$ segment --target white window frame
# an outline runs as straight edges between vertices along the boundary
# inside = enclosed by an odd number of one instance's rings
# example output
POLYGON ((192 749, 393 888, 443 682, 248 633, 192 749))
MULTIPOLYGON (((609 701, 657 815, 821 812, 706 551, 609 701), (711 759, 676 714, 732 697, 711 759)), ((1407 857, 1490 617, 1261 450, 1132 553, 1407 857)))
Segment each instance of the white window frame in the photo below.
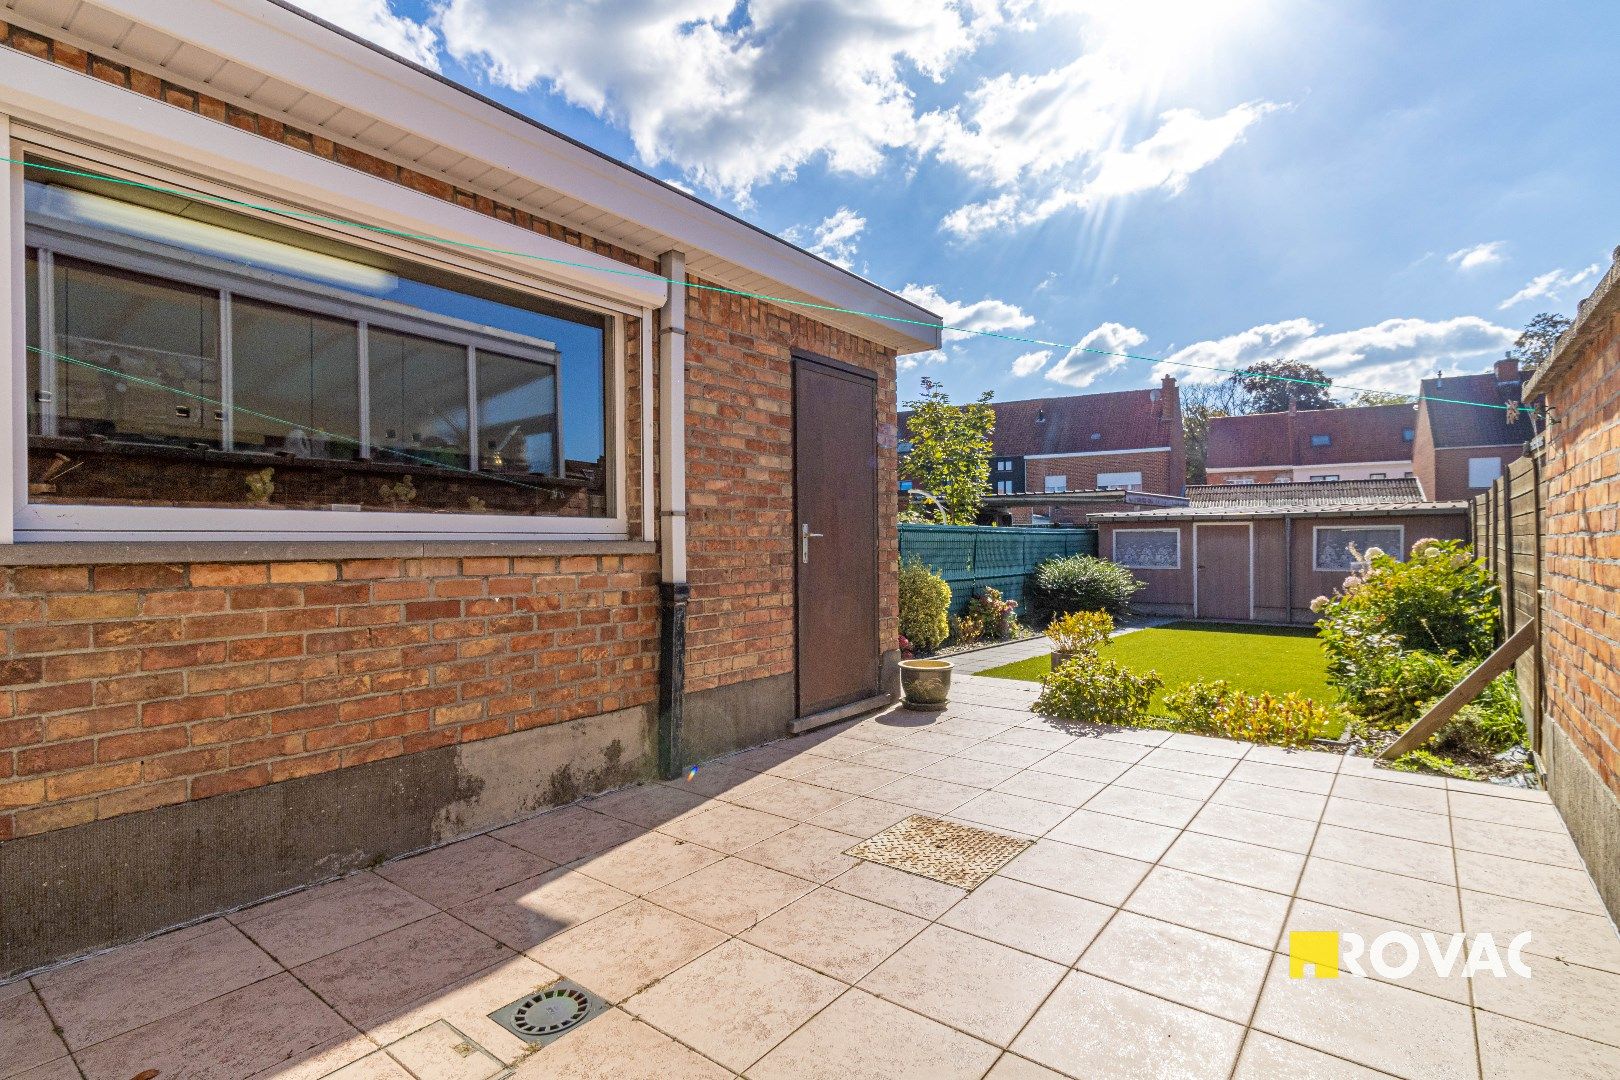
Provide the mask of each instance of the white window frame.
POLYGON ((1321 474, 1319 475, 1313 475, 1309 476, 1309 482, 1332 482, 1340 480, 1340 474, 1321 474))
POLYGON ((1097 475, 1096 485, 1099 490, 1140 490, 1143 482, 1143 475, 1140 470, 1101 473, 1097 475))
POLYGON ((1224 482, 1228 485, 1254 485, 1257 481, 1251 476, 1243 477, 1228 477, 1224 482))
POLYGON ((1472 457, 1468 458, 1468 484, 1470 489, 1481 490, 1488 488, 1498 479, 1502 476, 1504 472, 1501 457, 1492 456, 1472 457), (1486 465, 1487 463, 1494 468, 1493 474, 1483 482, 1476 481, 1475 474, 1476 465, 1486 465))
POLYGON ((1399 559, 1403 559, 1406 548, 1406 532, 1404 523, 1394 524, 1350 525, 1313 525, 1311 547, 1313 572, 1340 574, 1349 573, 1352 568, 1324 567, 1319 564, 1318 556, 1320 551, 1319 536, 1323 531, 1338 532, 1355 532, 1373 529, 1396 530, 1399 535, 1399 540, 1393 549, 1384 549, 1399 559))
POLYGON ((1116 527, 1111 531, 1110 560, 1129 569, 1148 570, 1179 571, 1182 566, 1182 529, 1175 527, 1166 528, 1160 527, 1154 528, 1116 527), (1176 561, 1172 566, 1140 566, 1121 561, 1118 555, 1118 538, 1123 533, 1139 534, 1148 533, 1172 533, 1176 538, 1176 561))
MULTIPOLYGON (((233 507, 104 506, 28 503, 24 180, 46 175, 12 164, 0 228, 10 240, 9 274, 12 314, 8 343, 13 358, 10 392, 11 439, 0 438, 0 455, 10 455, 10 467, 0 462, 10 493, 0 492, 0 543, 49 541, 452 540, 621 540, 628 539, 625 369, 629 318, 641 319, 644 384, 652 361, 646 346, 653 309, 624 299, 585 292, 574 286, 482 260, 464 250, 350 227, 311 225, 305 220, 233 207, 236 212, 292 224, 300 229, 461 275, 475 275, 518 291, 602 315, 608 342, 603 374, 608 516, 600 517, 233 507)), ((0 140, 15 162, 31 152, 70 167, 269 206, 282 204, 229 174, 201 179, 49 132, 28 128, 0 115, 0 140)), ((342 220, 390 222, 388 210, 368 198, 367 189, 383 181, 357 174, 320 212, 342 220)), ((511 226, 515 234, 511 247, 520 249, 531 237, 511 226)), ((644 445, 650 429, 650 411, 643 409, 641 429, 644 445)), ((270 146, 267 151, 305 157, 288 148, 270 146)), ((400 219, 401 231, 413 228, 410 220, 400 219)), ((196 118, 177 113, 180 122, 196 118)))
POLYGON ((1048 474, 1043 477, 1043 493, 1062 493, 1067 491, 1067 474, 1048 474), (1058 483, 1054 487, 1054 481, 1058 483))

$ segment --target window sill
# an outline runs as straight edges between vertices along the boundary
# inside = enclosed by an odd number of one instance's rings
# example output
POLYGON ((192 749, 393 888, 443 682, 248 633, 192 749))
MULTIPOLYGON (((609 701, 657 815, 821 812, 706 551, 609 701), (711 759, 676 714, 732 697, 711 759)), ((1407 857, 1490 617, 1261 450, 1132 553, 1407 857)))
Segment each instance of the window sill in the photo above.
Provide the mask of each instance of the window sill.
POLYGON ((641 540, 568 540, 502 541, 452 540, 410 541, 253 541, 27 542, 0 546, 0 566, 83 565, 177 563, 276 562, 369 559, 515 557, 599 555, 640 555, 656 553, 656 544, 641 540))

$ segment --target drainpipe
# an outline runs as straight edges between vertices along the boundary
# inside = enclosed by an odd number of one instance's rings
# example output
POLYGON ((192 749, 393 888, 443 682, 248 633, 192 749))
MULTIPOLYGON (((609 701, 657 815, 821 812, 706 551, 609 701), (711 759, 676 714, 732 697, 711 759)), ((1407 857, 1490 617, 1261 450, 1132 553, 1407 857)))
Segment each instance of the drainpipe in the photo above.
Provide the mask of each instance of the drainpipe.
POLYGON ((660 467, 659 542, 661 555, 658 750, 659 774, 667 780, 676 777, 684 766, 681 732, 685 699, 686 617, 690 591, 687 575, 685 408, 685 318, 686 298, 684 253, 670 251, 660 257, 659 272, 668 282, 660 322, 659 438, 658 456, 660 467))

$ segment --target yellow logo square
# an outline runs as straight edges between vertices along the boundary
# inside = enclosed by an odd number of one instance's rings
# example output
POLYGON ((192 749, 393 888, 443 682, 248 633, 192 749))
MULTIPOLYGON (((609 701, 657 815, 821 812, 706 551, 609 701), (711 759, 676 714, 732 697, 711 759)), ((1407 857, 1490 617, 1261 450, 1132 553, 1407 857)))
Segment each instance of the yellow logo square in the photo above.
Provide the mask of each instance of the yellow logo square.
POLYGON ((1339 977, 1340 935, 1333 931, 1291 931, 1289 935, 1289 974, 1291 978, 1304 978, 1307 964, 1313 968, 1314 977, 1319 979, 1339 977))

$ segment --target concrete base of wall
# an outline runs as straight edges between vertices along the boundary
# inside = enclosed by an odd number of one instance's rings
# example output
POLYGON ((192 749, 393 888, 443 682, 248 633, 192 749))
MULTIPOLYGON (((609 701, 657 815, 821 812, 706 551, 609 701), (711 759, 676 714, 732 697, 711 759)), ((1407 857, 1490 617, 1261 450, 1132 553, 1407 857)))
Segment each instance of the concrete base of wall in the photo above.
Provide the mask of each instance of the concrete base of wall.
POLYGON ((500 824, 553 805, 651 776, 655 767, 653 712, 635 708, 368 764, 0 843, 0 978, 71 956, 121 943, 500 824))
POLYGON ((1620 922, 1620 799, 1607 787, 1561 728, 1549 721, 1544 724, 1542 759, 1547 769, 1549 793, 1562 815, 1595 882, 1603 902, 1612 918, 1620 922))
POLYGON ((689 694, 685 700, 681 752, 683 765, 690 765, 786 736, 797 709, 795 676, 792 672, 761 679, 750 680, 689 694))

